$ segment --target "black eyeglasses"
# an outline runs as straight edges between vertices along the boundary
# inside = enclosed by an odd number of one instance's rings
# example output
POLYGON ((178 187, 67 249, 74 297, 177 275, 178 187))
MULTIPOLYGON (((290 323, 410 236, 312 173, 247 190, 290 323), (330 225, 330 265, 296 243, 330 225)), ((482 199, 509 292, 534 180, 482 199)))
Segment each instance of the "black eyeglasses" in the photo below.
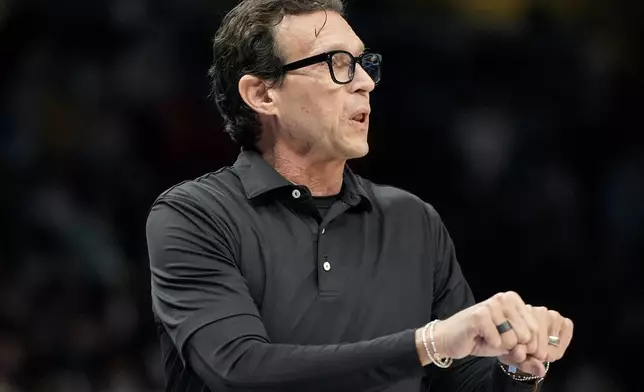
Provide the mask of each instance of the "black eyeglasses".
POLYGON ((380 54, 367 52, 357 57, 354 56, 349 52, 342 50, 334 50, 300 60, 284 65, 282 69, 284 73, 311 65, 323 62, 327 63, 333 81, 338 84, 347 84, 351 82, 355 75, 355 71, 356 63, 359 63, 377 85, 381 77, 381 65, 382 57, 380 54))

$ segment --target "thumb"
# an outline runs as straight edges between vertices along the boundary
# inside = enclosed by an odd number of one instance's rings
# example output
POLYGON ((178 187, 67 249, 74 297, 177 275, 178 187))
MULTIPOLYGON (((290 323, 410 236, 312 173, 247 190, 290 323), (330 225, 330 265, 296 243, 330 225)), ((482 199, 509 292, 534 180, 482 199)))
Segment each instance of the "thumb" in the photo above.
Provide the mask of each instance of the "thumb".
POLYGON ((523 372, 532 374, 541 377, 545 376, 546 371, 543 362, 532 356, 528 356, 526 360, 516 366, 523 372))

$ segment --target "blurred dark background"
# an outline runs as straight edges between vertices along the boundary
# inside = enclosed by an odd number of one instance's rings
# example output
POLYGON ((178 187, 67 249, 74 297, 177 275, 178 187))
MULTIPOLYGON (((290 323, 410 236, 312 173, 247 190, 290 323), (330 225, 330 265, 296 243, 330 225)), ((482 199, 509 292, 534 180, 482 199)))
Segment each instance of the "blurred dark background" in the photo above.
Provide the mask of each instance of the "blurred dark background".
MULTIPOLYGON (((384 54, 383 82, 372 96, 371 154, 350 166, 369 179, 410 190, 435 206, 452 234, 463 269, 479 301, 499 291, 516 290, 527 302, 555 308, 575 321, 576 336, 564 360, 553 365, 543 391, 641 391, 644 308, 642 281, 644 266, 644 2, 627 0, 352 0, 348 4, 349 21, 369 47, 384 54)), ((0 391, 160 391, 163 381, 160 354, 150 311, 148 266, 144 230, 148 209, 155 197, 170 185, 232 163, 239 151, 224 133, 215 106, 208 97, 207 70, 211 60, 211 39, 223 15, 235 1, 177 0, 0 0, 0 173, 2 177, 0 196, 0 391)))

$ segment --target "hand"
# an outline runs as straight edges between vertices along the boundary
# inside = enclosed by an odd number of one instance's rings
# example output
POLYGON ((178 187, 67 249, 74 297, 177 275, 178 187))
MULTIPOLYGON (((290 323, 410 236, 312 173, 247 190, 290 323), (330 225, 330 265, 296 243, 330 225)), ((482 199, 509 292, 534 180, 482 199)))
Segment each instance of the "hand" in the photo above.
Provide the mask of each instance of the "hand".
MULTIPOLYGON (((459 312, 447 319, 439 322, 435 325, 434 336, 437 353, 444 357, 459 359, 471 355, 489 357, 496 357, 507 354, 519 344, 526 345, 533 340, 533 336, 538 332, 539 324, 519 295, 514 292, 506 292, 497 294, 485 301, 472 306, 459 312), (497 329, 497 325, 509 320, 512 328, 501 334, 497 329)), ((429 363, 422 342, 422 328, 417 331, 417 344, 421 340, 419 351, 423 364, 429 363)), ((429 343, 430 337, 426 335, 426 339, 429 343)))
POLYGON ((499 357, 499 360, 507 365, 515 366, 523 372, 542 376, 545 372, 543 362, 553 362, 562 358, 572 339, 574 327, 573 322, 556 311, 547 309, 546 307, 534 307, 527 305, 528 309, 537 320, 539 324, 539 330, 538 337, 526 345, 519 345, 507 355, 499 357), (560 341, 558 347, 548 344, 548 336, 554 336, 559 337, 560 341))

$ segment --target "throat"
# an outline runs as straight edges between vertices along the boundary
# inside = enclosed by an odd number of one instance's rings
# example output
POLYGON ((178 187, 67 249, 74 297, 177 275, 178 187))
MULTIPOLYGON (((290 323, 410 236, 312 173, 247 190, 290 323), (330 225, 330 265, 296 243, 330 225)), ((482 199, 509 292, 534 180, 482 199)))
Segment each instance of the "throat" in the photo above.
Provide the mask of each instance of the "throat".
POLYGON ((340 171, 340 174, 337 178, 329 179, 312 178, 304 179, 300 179, 300 182, 291 181, 297 184, 304 185, 308 187, 311 192, 312 196, 317 197, 331 197, 338 194, 340 192, 342 185, 342 174, 340 171))
POLYGON ((343 174, 345 162, 336 161, 317 164, 308 164, 302 160, 292 159, 275 158, 272 162, 269 161, 278 173, 294 184, 306 186, 311 192, 312 196, 322 196, 337 195, 341 190, 343 179, 343 174))

